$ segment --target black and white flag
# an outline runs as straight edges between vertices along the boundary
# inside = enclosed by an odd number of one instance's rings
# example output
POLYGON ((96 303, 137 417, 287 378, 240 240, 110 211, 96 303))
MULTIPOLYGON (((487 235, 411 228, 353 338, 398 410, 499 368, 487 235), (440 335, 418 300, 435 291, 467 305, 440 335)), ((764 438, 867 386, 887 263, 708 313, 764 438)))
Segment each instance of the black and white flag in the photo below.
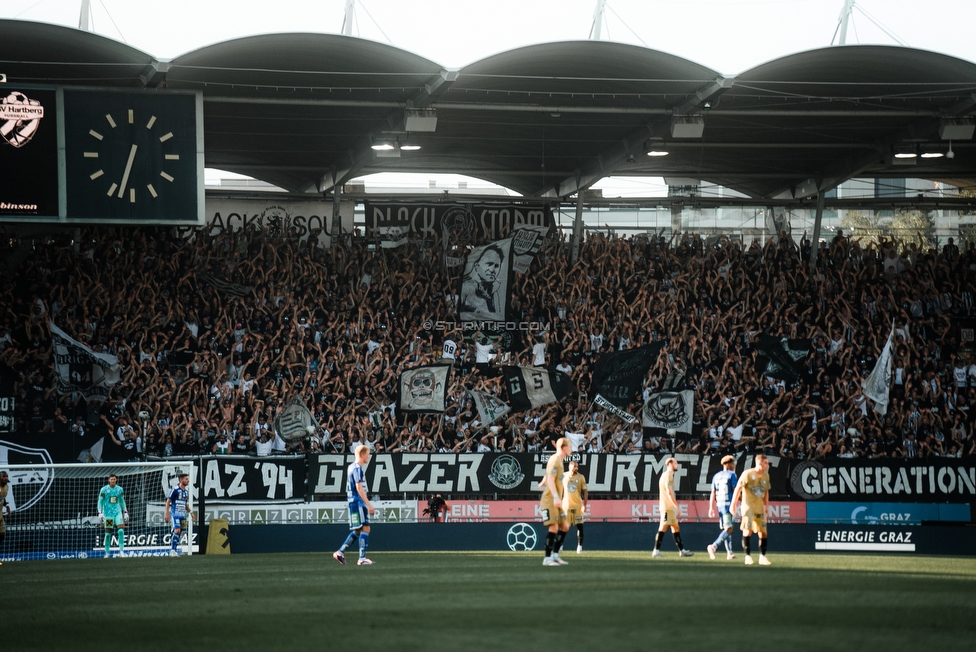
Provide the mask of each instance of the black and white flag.
POLYGON ((595 405, 620 418, 629 424, 635 422, 637 418, 628 412, 618 407, 606 399, 598 393, 594 401, 595 405))
POLYGON ((447 381, 451 369, 450 365, 432 365, 407 369, 401 374, 399 386, 398 409, 403 412, 438 413, 445 412, 446 406, 447 381))
POLYGON ((495 420, 505 415, 511 410, 510 406, 491 394, 475 390, 469 390, 479 414, 479 421, 485 427, 495 420))
POLYGON ((316 432, 316 425, 312 414, 301 398, 296 396, 277 414, 274 420, 274 427, 280 437, 287 442, 298 441, 316 432))
POLYGON ((691 435, 693 423, 694 391, 690 389, 681 390, 665 390, 651 393, 644 405, 642 412, 642 425, 646 427, 666 429, 691 435))
POLYGON ((649 369, 656 361, 659 353, 664 345, 662 341, 636 348, 604 354, 595 364, 592 372, 591 393, 601 395, 608 401, 619 407, 627 407, 642 388, 649 369))
POLYGON ((512 237, 483 246, 473 248, 467 255, 459 293, 458 316, 461 322, 483 321, 506 322, 512 264, 512 237))
POLYGON ((756 346, 758 353, 756 360, 756 369, 758 373, 792 383, 796 382, 803 369, 804 361, 810 353, 811 349, 810 339, 790 339, 783 337, 764 335, 758 339, 756 346))
POLYGON ((379 239, 380 248, 396 248, 408 243, 409 228, 398 226, 377 227, 376 234, 379 239))
POLYGON ((210 274, 205 272, 201 272, 196 275, 201 282, 217 290, 222 296, 240 298, 250 294, 253 290, 253 286, 249 286, 229 281, 210 274))
POLYGON ((526 225, 519 225, 512 234, 513 240, 513 269, 522 275, 527 272, 536 254, 542 247, 550 228, 549 226, 526 225))
POLYGON ((101 353, 96 353, 88 347, 72 338, 51 322, 50 327, 53 344, 54 365, 58 383, 58 392, 62 395, 79 392, 88 400, 105 400, 109 395, 112 385, 120 381, 120 369, 117 356, 101 353))
POLYGON ((873 401, 875 411, 882 415, 887 413, 892 372, 892 356, 894 329, 894 322, 892 326, 889 336, 872 372, 863 383, 862 391, 865 396, 873 401))
POLYGON ((568 395, 573 391, 572 383, 568 375, 558 371, 551 371, 540 368, 531 368, 508 366, 502 368, 503 375, 508 392, 512 409, 516 411, 523 411, 558 401, 568 395))

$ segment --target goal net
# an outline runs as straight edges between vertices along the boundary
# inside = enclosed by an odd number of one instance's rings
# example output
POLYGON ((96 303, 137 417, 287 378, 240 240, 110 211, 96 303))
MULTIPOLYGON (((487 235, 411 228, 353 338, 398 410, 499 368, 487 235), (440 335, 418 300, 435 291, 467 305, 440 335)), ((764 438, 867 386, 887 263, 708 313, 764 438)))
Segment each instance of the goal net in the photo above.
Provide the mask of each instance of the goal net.
MULTIPOLYGON (((124 528, 124 551, 127 556, 168 555, 171 549, 172 524, 164 521, 165 502, 170 490, 178 485, 178 476, 182 473, 189 474, 190 505, 194 508, 196 469, 192 461, 112 464, 61 464, 15 465, 0 467, 9 477, 7 501, 11 514, 6 519, 6 535, 0 547, 0 561, 105 557, 104 537, 106 530, 98 514, 99 491, 108 484, 110 475, 117 475, 117 485, 122 487, 129 519, 124 528)), ((179 549, 184 555, 196 552, 193 520, 181 533, 179 549)), ((116 556, 120 551, 117 532, 112 533, 109 555, 116 556)))

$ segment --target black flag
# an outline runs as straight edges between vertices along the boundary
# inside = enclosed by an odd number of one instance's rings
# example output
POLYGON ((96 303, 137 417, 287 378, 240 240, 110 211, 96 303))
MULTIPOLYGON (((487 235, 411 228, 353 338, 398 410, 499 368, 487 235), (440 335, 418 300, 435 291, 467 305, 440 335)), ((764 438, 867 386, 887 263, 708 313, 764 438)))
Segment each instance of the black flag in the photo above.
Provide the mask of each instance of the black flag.
POLYGON ((811 349, 810 339, 790 339, 783 337, 763 335, 758 340, 756 346, 758 353, 756 360, 756 368, 758 373, 792 383, 796 382, 803 369, 803 362, 810 353, 811 349))
POLYGON ((508 366, 502 368, 505 384, 508 390, 511 407, 513 411, 524 411, 557 401, 570 394, 573 390, 573 385, 568 375, 558 371, 551 371, 541 368, 531 368, 508 366))
POLYGON ((638 348, 614 352, 603 355, 594 366, 592 376, 591 391, 593 395, 599 394, 618 407, 627 407, 642 388, 649 369, 656 362, 659 352, 664 347, 664 342, 655 342, 638 348))

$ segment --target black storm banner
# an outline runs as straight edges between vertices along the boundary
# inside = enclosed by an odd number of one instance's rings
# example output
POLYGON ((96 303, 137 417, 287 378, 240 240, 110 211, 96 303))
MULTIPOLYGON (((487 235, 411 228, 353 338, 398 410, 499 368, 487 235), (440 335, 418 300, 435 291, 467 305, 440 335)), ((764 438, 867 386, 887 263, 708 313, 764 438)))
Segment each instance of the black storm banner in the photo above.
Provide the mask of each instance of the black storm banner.
POLYGON ((392 233, 399 237, 409 235, 427 238, 448 238, 455 244, 467 245, 500 239, 510 236, 519 226, 534 226, 549 227, 553 223, 552 212, 548 205, 536 206, 514 204, 506 205, 428 204, 393 204, 365 202, 367 238, 382 240, 392 233))

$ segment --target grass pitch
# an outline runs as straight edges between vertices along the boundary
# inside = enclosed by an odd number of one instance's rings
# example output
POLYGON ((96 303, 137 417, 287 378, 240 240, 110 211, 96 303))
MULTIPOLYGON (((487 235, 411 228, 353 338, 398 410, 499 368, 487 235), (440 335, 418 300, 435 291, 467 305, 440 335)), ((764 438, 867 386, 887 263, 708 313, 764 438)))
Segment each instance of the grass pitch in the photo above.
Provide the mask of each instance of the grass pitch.
POLYGON ((341 566, 326 554, 295 554, 75 560, 8 563, 1 567, 0 650, 301 650, 305 649, 458 650, 740 650, 973 650, 976 646, 976 558, 770 554, 773 567, 744 567, 741 554, 735 561, 711 560, 703 553, 680 560, 673 551, 653 560, 648 553, 588 552, 565 554, 570 566, 545 569, 538 553, 376 553, 373 567, 341 566))

